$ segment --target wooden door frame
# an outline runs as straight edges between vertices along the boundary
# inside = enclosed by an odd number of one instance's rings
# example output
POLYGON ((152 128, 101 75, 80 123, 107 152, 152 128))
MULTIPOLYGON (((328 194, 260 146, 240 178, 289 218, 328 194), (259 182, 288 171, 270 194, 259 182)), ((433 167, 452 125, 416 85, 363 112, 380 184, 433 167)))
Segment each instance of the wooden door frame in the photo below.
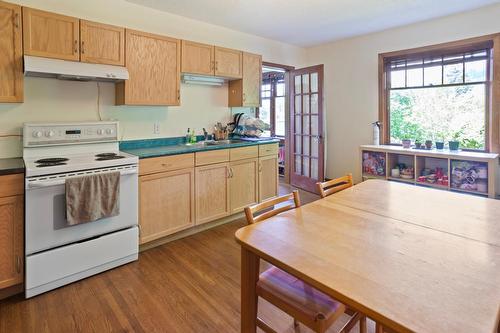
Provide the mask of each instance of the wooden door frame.
MULTIPOLYGON (((292 74, 297 75, 302 75, 314 71, 318 71, 318 98, 318 107, 318 133, 321 133, 319 137, 318 156, 318 181, 323 181, 325 176, 325 154, 324 147, 325 149, 324 120, 324 95, 324 64, 315 65, 294 70, 292 74)), ((291 136, 294 135, 295 121, 292 117, 295 117, 294 109, 295 97, 295 89, 293 76, 294 75, 290 75, 290 85, 291 89, 290 94, 290 112, 289 121, 291 126, 288 134, 290 135, 290 151, 289 155, 293 155, 295 151, 294 141, 291 136)), ((311 145, 312 137, 311 135, 310 140, 309 154, 311 154, 311 145)), ((301 184, 297 187, 305 187, 305 184, 301 184)), ((293 170, 290 166, 290 176, 293 170)), ((301 144, 303 150, 303 145, 301 144)), ((294 165, 295 161, 293 161, 294 165)), ((310 104, 309 109, 310 111, 310 104)), ((290 180, 291 182, 291 175, 290 180)))
POLYGON ((286 65, 263 61, 262 66, 279 68, 285 70, 285 128, 285 167, 284 182, 288 184, 290 183, 290 179, 291 163, 290 155, 292 151, 290 148, 291 137, 290 134, 291 127, 290 126, 290 111, 291 103, 290 105, 291 85, 291 77, 290 72, 296 69, 292 66, 286 65))

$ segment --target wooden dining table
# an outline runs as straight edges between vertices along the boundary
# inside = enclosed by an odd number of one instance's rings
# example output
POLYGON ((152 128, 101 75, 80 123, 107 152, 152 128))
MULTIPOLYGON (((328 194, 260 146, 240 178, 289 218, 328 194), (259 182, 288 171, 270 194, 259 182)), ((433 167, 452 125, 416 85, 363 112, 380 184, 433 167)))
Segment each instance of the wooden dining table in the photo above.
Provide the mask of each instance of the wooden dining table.
POLYGON ((368 180, 333 195, 238 230, 235 236, 241 247, 241 332, 256 332, 256 317, 257 305, 256 284, 258 280, 260 259, 267 261, 396 332, 452 333, 497 333, 500 315, 500 201, 446 191, 381 180, 368 180))

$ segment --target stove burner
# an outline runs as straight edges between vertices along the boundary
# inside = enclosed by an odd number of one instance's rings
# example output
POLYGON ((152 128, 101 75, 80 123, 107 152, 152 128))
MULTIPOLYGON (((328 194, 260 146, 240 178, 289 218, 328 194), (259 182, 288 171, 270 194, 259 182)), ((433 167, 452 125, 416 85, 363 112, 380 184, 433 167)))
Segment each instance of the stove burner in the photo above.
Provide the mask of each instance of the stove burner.
POLYGON ((100 153, 96 155, 94 156, 99 158, 102 157, 110 157, 117 156, 117 154, 115 153, 100 153))
MULTIPOLYGON (((43 164, 50 163, 48 164, 55 163, 59 163, 68 161, 70 159, 66 158, 43 158, 45 159, 40 159, 35 161, 35 163, 39 163, 43 164)), ((65 164, 67 163, 63 163, 65 164)))
POLYGON ((35 167, 45 167, 58 166, 65 165, 68 163, 60 162, 43 162, 45 163, 40 163, 35 167))
POLYGON ((112 160, 125 158, 125 156, 116 155, 115 153, 115 155, 111 155, 102 157, 98 157, 96 160, 97 161, 101 161, 112 160))

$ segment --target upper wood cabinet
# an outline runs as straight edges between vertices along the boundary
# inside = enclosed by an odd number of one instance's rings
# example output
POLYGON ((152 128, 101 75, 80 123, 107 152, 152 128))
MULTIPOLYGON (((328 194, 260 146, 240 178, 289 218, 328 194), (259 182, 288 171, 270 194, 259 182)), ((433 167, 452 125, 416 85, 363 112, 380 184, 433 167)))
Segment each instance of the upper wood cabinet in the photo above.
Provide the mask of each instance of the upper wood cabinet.
POLYGON ((215 70, 214 72, 215 76, 218 76, 230 78, 242 78, 243 73, 242 66, 242 52, 237 50, 219 47, 215 46, 214 50, 215 70))
POLYGON ((80 20, 80 60, 83 62, 124 66, 125 64, 125 29, 120 27, 82 20, 80 20))
POLYGON ((72 17, 57 14, 23 7, 23 30, 24 54, 35 56, 77 61, 81 60, 79 48, 80 42, 79 19, 72 17))
POLYGON ((205 44, 182 40, 182 49, 181 72, 186 73, 198 74, 205 75, 214 75, 215 62, 214 59, 214 46, 205 44))
POLYGON ((229 81, 229 93, 228 98, 230 107, 260 107, 260 101, 261 80, 262 74, 262 56, 245 52, 243 54, 243 77, 241 80, 229 81))
POLYGON ((23 101, 23 77, 22 44, 21 13, 21 8, 20 6, 0 1, 0 102, 5 102, 10 103, 23 101))
POLYGON ((23 258, 24 222, 24 198, 23 194, 24 188, 24 174, 18 174, 14 175, 0 176, 0 289, 11 287, 19 284, 23 282, 23 272, 24 262, 23 258))
POLYGON ((116 103, 120 105, 180 105, 180 40, 158 35, 126 29, 126 59, 125 64, 129 72, 129 79, 124 82, 116 84, 116 103))

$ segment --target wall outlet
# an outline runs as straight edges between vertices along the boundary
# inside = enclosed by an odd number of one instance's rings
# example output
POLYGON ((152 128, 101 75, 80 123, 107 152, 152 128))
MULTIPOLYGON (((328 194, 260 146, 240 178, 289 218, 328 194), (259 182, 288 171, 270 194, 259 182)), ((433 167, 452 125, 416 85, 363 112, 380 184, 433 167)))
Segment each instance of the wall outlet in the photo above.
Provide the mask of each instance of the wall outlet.
POLYGON ((155 122, 154 125, 154 130, 153 128, 154 134, 160 134, 160 124, 159 122, 155 122))

